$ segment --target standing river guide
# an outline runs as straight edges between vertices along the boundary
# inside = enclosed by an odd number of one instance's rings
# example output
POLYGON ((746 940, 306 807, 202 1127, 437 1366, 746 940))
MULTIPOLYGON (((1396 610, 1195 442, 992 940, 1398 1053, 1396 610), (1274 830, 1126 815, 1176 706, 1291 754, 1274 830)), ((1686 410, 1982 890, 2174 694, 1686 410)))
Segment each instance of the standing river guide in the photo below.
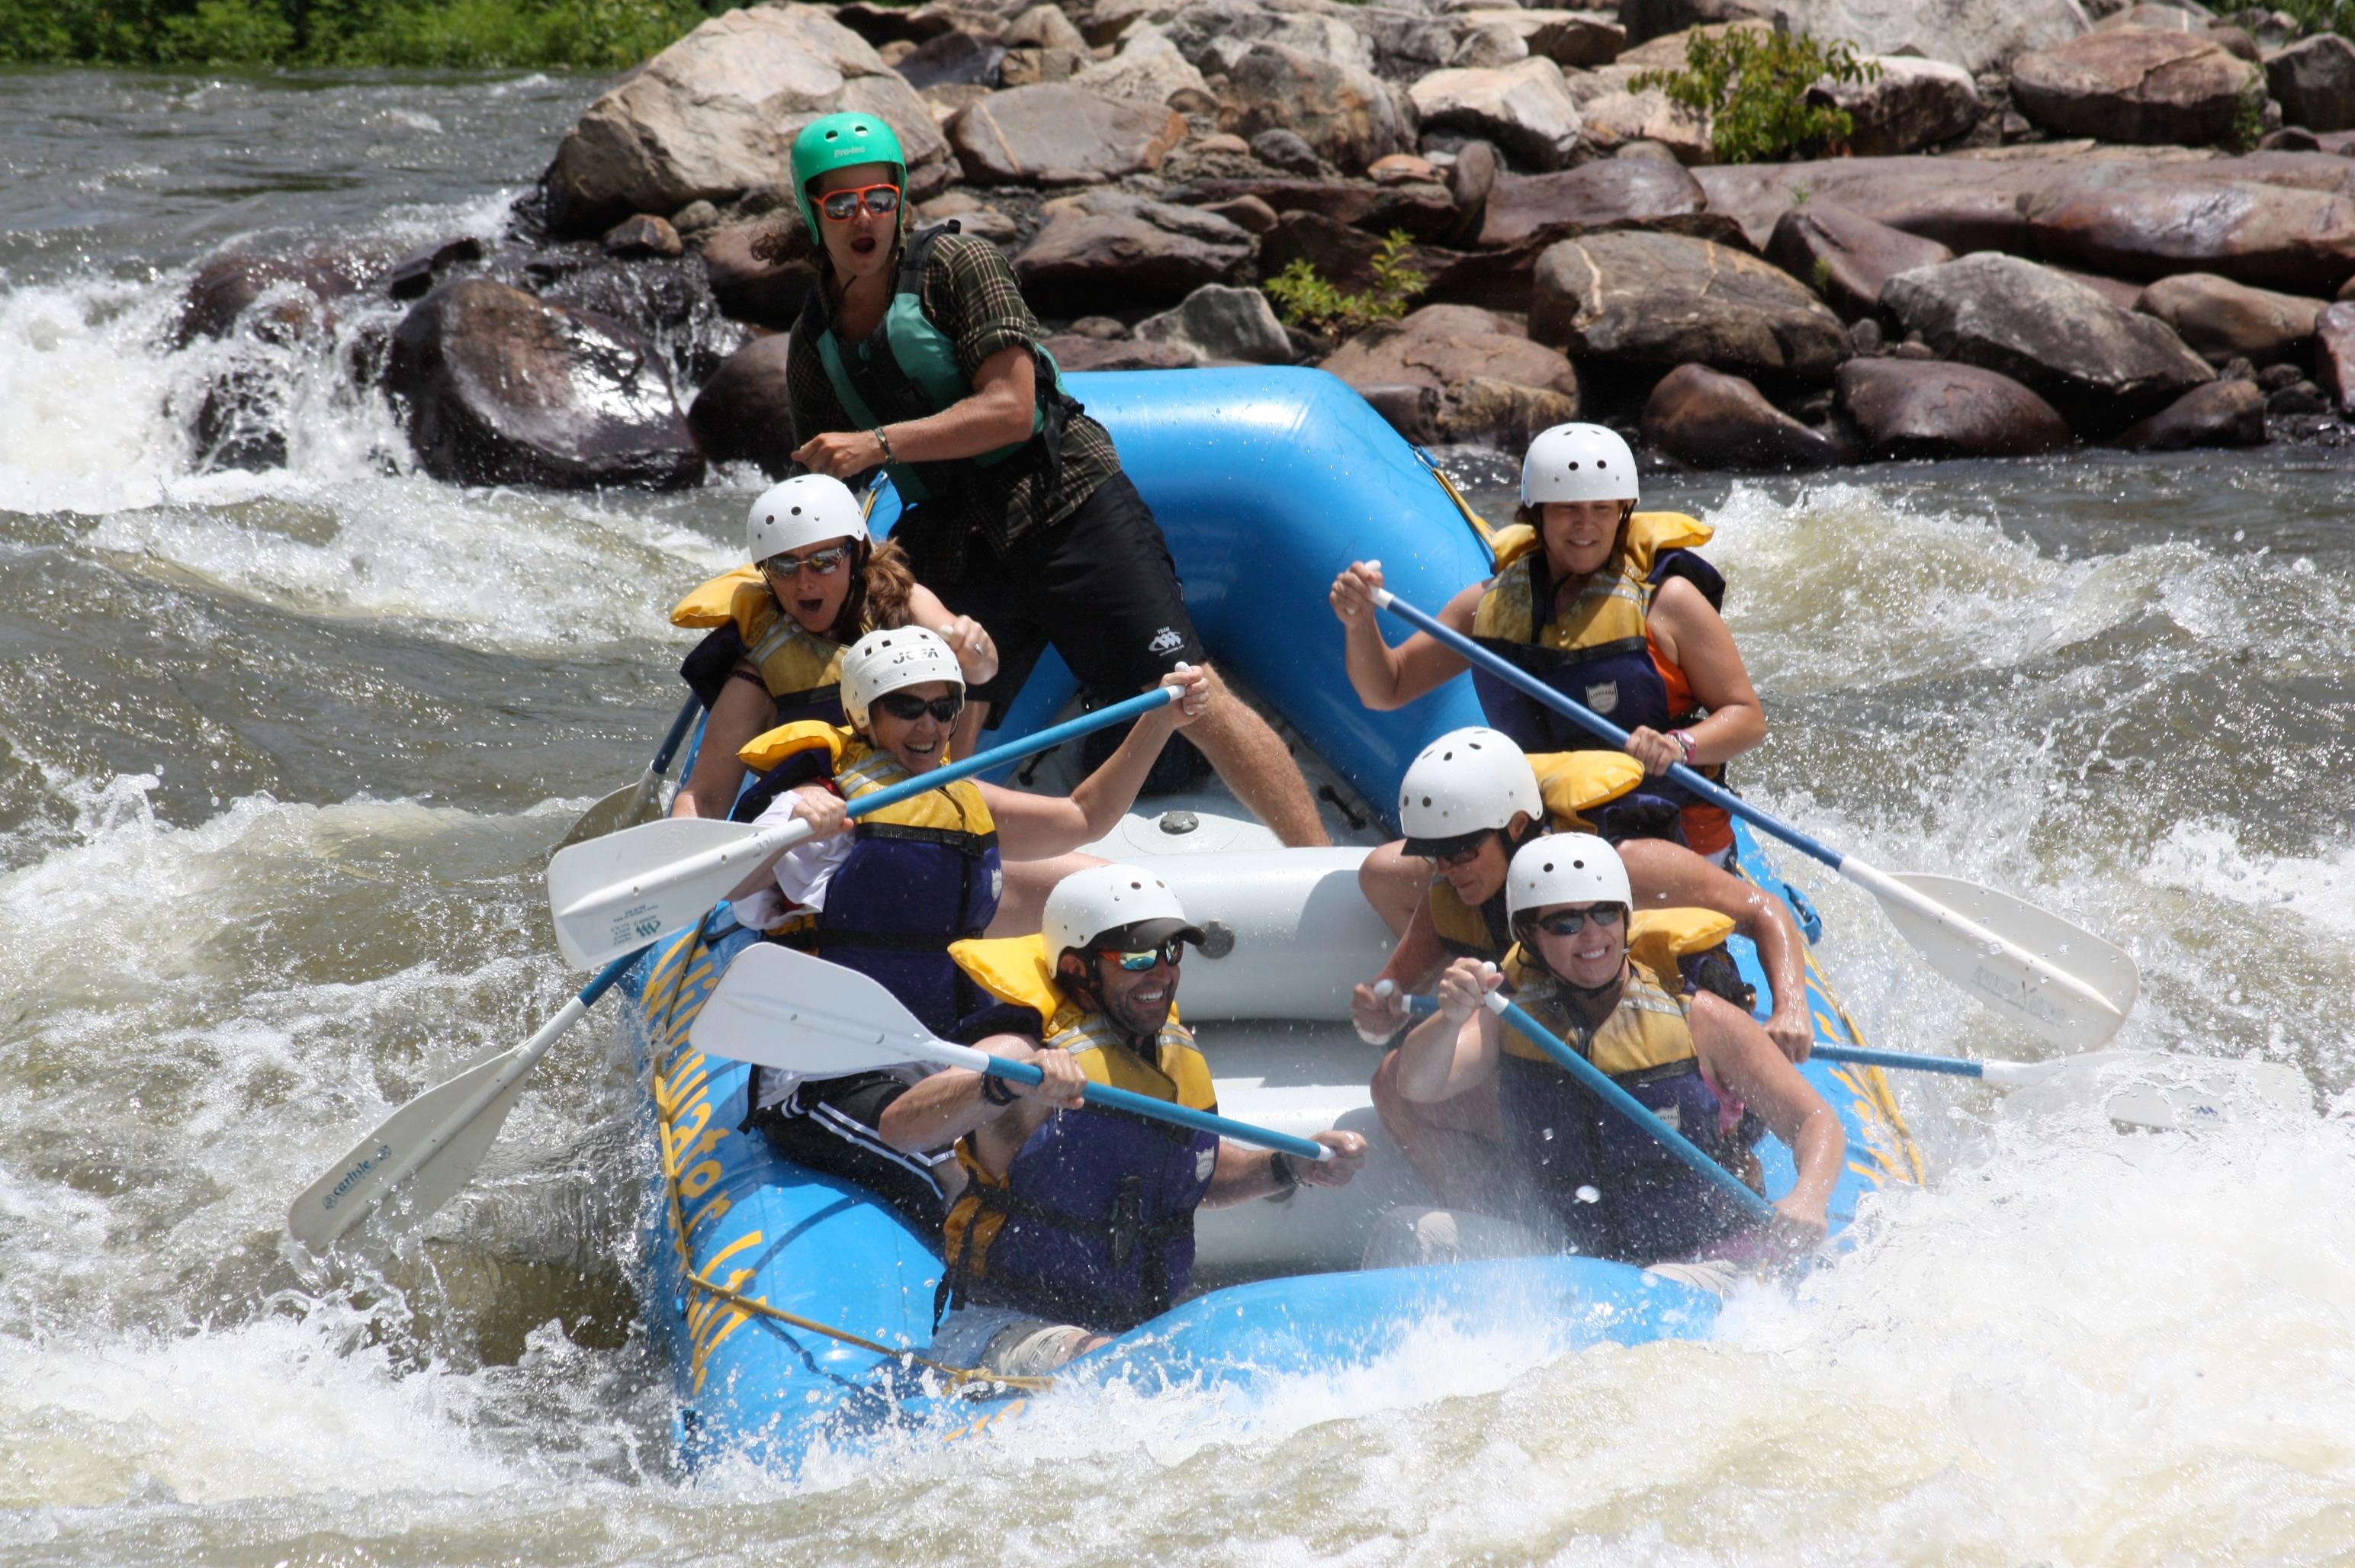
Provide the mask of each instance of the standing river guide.
MULTIPOLYGON (((1654 1561, 2321 1559, 2344 1553, 2332 1303, 2350 1291, 2336 1218, 2355 1198, 2343 1128, 2224 1097, 2206 1131, 2118 1139, 2099 1100, 1889 1076, 1932 1177, 1881 1193, 1863 1244, 1807 1283, 1805 1311, 1763 1291, 1704 1342, 1574 1352, 1465 1305, 1352 1376, 1100 1398, 1069 1368, 1042 1398, 969 1403, 954 1443, 684 1484, 671 1456, 683 1403, 643 1323, 671 1308, 640 1271, 650 1131, 639 1046, 609 998, 527 1083, 473 1182, 412 1238, 363 1238, 321 1271, 282 1243, 285 1198, 400 1104, 527 1036, 570 992, 547 944, 541 864, 589 796, 643 773, 679 702, 671 603, 740 562, 749 476, 664 496, 460 488, 371 458, 396 425, 336 360, 408 307, 367 293, 252 369, 306 410, 283 469, 212 469, 185 434, 225 346, 173 334, 195 261, 218 246, 495 244, 512 187, 599 88, 571 80, 114 77, 20 72, 0 304, 0 539, 10 603, 110 605, 109 614, 17 617, 0 783, 13 987, 0 1069, 0 1429, 9 1433, 8 1551, 53 1562, 726 1558, 753 1538, 783 1561, 911 1560, 953 1530, 983 1557, 1198 1552, 1205 1516, 1244 1552, 1654 1561), (1187 1487, 1106 1488, 1104 1471, 1157 1477, 1179 1464, 1187 1487)), ((2001 887, 2131 950, 2146 984, 2115 1044, 2143 1061, 2279 1064, 2324 1101, 2347 1083, 2345 859, 2343 475, 2327 451, 2138 457, 2090 448, 2059 460, 1854 469, 1809 482, 1646 475, 1646 506, 1700 517, 1773 734, 1734 764, 1743 799, 1855 856, 2001 887)), ((1925 971, 1870 900, 1787 851, 1774 856, 1823 916, 1810 953, 1874 1044, 1950 1061, 2040 1050, 1925 971)), ((1188 948, 1180 998, 1231 1117, 1275 1101, 1231 1075, 1258 1048, 1202 1009, 1255 950, 1241 925, 1227 957, 1188 948)), ((1189 555, 1189 509, 1164 505, 1117 382, 1071 378, 1155 503, 1191 596, 1231 584, 1189 555)), ((1352 518, 1313 585, 1378 550, 1393 592, 1434 610, 1447 595, 1352 518)), ((1235 1216, 1303 1226, 1381 1174, 1200 1217, 1206 1250, 1235 1216)), ((735 1325, 714 1356, 798 1328, 687 1286, 698 1322, 735 1325)), ((1502 522, 1514 496, 1476 453, 1442 453, 1478 508, 1502 522)), ((727 1283, 752 1254, 698 1271, 746 1303, 775 1291, 727 1283)), ((1254 565, 1297 585, 1273 533, 1254 565)))

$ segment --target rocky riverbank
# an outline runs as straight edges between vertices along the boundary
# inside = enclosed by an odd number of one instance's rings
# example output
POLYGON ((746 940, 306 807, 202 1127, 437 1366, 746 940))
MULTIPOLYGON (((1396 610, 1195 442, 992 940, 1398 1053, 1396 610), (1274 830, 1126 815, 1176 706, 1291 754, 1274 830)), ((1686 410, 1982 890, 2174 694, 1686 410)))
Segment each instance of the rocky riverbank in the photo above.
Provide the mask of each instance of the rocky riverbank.
MULTIPOLYGON (((457 240, 407 256, 223 254, 198 269, 180 336, 323 344, 357 303, 402 307, 348 351, 350 376, 390 391, 422 468, 453 482, 665 486, 698 482, 710 461, 778 465, 794 444, 783 407, 783 336, 817 272, 783 185, 791 136, 815 114, 849 108, 885 116, 903 135, 917 209, 1003 245, 1065 369, 1170 368, 1235 362, 1316 364, 1350 382, 1411 439, 1518 445, 1534 428, 1578 415, 1621 425, 1659 460, 1698 467, 1816 468, 1879 458, 2031 453, 2087 441, 2149 450, 2341 437, 2355 391, 2355 46, 2276 14, 2141 4, 2094 18, 2074 0, 1941 0, 1899 8, 1850 0, 1624 0, 1616 10, 1518 9, 1489 0, 958 0, 907 5, 760 5, 719 16, 642 66, 584 112, 497 240, 457 240), (1852 42, 1879 74, 1811 90, 1851 117, 1839 156, 1718 165, 1709 120, 1637 79, 1683 65, 1691 37, 1781 24, 1852 42), (1342 291, 1370 291, 1388 235, 1424 282, 1407 313, 1337 340, 1280 320, 1258 286, 1299 261, 1342 291)), ((211 463, 252 467, 282 460, 283 434, 229 373, 192 416, 211 463)))

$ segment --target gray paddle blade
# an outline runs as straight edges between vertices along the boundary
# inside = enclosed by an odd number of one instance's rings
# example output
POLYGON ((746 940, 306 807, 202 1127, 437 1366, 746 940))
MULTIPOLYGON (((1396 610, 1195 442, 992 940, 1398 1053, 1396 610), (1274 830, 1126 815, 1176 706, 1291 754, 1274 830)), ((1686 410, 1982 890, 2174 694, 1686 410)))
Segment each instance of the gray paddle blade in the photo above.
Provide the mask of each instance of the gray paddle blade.
POLYGON ((660 798, 662 777, 650 768, 634 784, 609 794, 586 809, 556 848, 560 848, 657 819, 661 816, 660 798))
POLYGON ((751 825, 702 818, 664 818, 561 848, 552 858, 546 876, 558 944, 568 962, 581 968, 596 968, 655 941, 662 933, 695 923, 745 876, 752 854, 742 847, 761 835, 751 825))
POLYGON ((433 1213, 469 1181, 524 1088, 529 1063, 519 1061, 528 1047, 500 1052, 421 1095, 387 1120, 293 1201, 288 1215, 288 1231, 314 1252, 325 1248, 374 1211, 394 1226, 412 1225, 433 1213), (513 1072, 510 1081, 500 1083, 501 1074, 513 1072))
POLYGON ((2061 1062, 2052 1075, 2009 1096, 2007 1114, 2047 1115, 2098 1104, 2111 1121, 2126 1127, 2152 1130, 2190 1130, 2247 1123, 2264 1124, 2312 1119, 2314 1100, 2304 1074, 2286 1065, 2199 1057, 2169 1052, 2105 1051, 2061 1062))
POLYGON ((709 1055, 816 1077, 842 1076, 929 1059, 939 1048, 932 1036, 885 987, 870 977, 777 944, 760 944, 738 955, 695 1019, 689 1036, 692 1047, 709 1055))
POLYGON ((1940 973, 2020 1027, 2063 1050, 2083 1051, 2103 1045, 2115 1033, 2138 996, 2138 973, 2130 955, 2091 932, 2009 894, 1956 878, 1932 873, 1891 873, 1891 879, 2024 949, 2031 963, 1998 951, 1886 898, 1881 906, 1895 927, 1940 973), (2040 964, 2074 979, 2109 1005, 2102 1006, 2037 971, 2040 964))

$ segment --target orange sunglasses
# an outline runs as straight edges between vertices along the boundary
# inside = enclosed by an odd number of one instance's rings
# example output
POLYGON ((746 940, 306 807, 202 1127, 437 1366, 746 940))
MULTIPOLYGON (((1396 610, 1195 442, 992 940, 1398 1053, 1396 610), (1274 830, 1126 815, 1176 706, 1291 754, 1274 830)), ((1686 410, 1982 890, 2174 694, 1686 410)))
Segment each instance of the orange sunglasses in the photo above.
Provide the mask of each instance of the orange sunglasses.
POLYGON ((900 187, 889 184, 879 184, 863 187, 847 188, 827 192, 818 199, 819 208, 829 220, 847 222, 853 219, 863 207, 868 213, 879 218, 890 216, 898 209, 901 196, 900 187))

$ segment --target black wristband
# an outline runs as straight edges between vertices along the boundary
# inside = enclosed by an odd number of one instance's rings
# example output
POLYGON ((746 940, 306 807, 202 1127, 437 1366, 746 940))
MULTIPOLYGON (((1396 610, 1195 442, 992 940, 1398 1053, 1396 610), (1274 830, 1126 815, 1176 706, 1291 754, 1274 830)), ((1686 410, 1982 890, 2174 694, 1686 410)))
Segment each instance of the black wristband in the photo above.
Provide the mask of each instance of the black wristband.
POLYGON ((1271 1200, 1282 1201, 1290 1198, 1297 1191, 1302 1183, 1290 1153, 1279 1150, 1270 1153, 1269 1173, 1279 1184, 1279 1190, 1271 1196, 1271 1200))
POLYGON ((984 1074, 979 1094, 985 1103, 994 1106, 1004 1107, 1013 1104, 1017 1096, 1009 1082, 994 1074, 984 1074))

